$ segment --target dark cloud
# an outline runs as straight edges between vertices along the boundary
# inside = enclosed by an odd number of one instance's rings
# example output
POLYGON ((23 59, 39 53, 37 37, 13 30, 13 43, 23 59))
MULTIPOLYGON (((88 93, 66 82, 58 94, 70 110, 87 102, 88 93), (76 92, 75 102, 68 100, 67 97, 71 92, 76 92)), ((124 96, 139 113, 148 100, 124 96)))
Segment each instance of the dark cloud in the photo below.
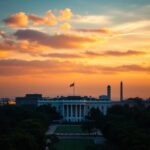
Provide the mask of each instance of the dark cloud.
POLYGON ((67 35, 63 34, 59 35, 50 35, 46 33, 34 30, 31 30, 28 29, 24 30, 19 30, 14 34, 18 39, 23 40, 27 40, 31 42, 38 42, 40 44, 48 46, 54 48, 59 48, 57 49, 64 48, 81 48, 84 44, 89 43, 97 42, 96 41, 96 39, 91 37, 85 37, 74 35, 67 35))
POLYGON ((70 59, 76 58, 80 58, 83 56, 78 54, 74 54, 60 53, 50 53, 48 54, 41 54, 40 56, 46 57, 57 58, 66 58, 64 59, 68 58, 72 58, 70 59))
POLYGON ((136 65, 132 64, 134 65, 125 65, 117 67, 116 68, 116 72, 117 70, 119 71, 123 71, 127 72, 125 71, 130 72, 128 71, 133 72, 131 71, 138 72, 150 72, 150 66, 146 67, 140 66, 141 65, 136 65))
POLYGON ((99 57, 123 57, 136 55, 135 56, 143 55, 147 54, 146 52, 131 50, 128 51, 123 52, 119 51, 106 51, 105 53, 105 51, 101 53, 97 53, 92 51, 87 51, 84 53, 76 54, 60 53, 56 53, 42 54, 38 54, 43 57, 59 58, 83 58, 96 57, 94 58, 99 57))
POLYGON ((146 67, 145 67, 138 65, 130 64, 132 65, 123 65, 115 67, 108 66, 94 65, 87 65, 76 63, 74 63, 66 61, 62 62, 58 61, 30 61, 20 60, 8 59, 6 60, 0 60, 0 76, 9 76, 28 75, 46 75, 54 73, 54 74, 63 73, 92 73, 98 73, 96 74, 103 73, 109 73, 114 74, 112 73, 129 72, 145 72, 150 73, 150 66, 146 67))
POLYGON ((144 55, 148 53, 141 51, 129 50, 124 52, 120 51, 106 51, 102 53, 98 53, 90 51, 85 52, 86 55, 93 57, 97 57, 112 56, 117 56, 115 57, 119 56, 117 57, 127 56, 140 55, 144 55))
POLYGON ((80 32, 94 33, 98 33, 109 34, 113 32, 109 29, 105 28, 100 28, 102 29, 75 29, 75 31, 80 32))

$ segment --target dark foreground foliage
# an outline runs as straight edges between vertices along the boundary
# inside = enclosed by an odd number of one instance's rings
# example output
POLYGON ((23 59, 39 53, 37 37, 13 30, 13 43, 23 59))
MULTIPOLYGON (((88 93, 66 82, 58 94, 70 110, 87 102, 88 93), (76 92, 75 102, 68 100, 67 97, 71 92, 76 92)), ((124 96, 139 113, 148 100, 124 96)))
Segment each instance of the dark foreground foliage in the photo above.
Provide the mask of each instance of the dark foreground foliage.
POLYGON ((3 106, 1 107, 0 108, 0 149, 5 150, 42 150, 44 149, 45 139, 45 133, 49 125, 53 119, 58 119, 60 115, 56 112, 55 108, 51 108, 50 106, 41 106, 37 108, 30 106, 24 106, 20 107, 12 106, 3 106))
POLYGON ((146 107, 143 105, 139 104, 132 107, 130 107, 127 105, 122 106, 118 105, 114 106, 108 110, 108 112, 106 116, 105 116, 97 109, 92 108, 87 118, 88 119, 90 120, 88 124, 87 124, 82 127, 88 130, 92 130, 90 128, 96 127, 100 129, 103 133, 104 136, 107 140, 109 142, 103 145, 96 145, 93 147, 87 149, 90 150, 150 150, 150 107, 146 107))

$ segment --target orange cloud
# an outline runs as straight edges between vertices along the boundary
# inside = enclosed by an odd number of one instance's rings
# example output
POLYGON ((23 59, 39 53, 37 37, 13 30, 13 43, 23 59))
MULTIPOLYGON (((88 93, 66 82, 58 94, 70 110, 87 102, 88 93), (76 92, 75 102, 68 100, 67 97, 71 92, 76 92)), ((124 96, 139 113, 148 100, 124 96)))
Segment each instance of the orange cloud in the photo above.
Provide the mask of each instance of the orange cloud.
POLYGON ((1 37, 5 37, 6 35, 4 31, 0 31, 0 35, 1 37))
POLYGON ((0 51, 8 51, 15 50, 17 47, 17 43, 12 40, 9 40, 7 39, 0 42, 0 51))
POLYGON ((4 51, 0 51, 0 59, 5 58, 7 58, 8 54, 8 53, 4 51))
POLYGON ((29 22, 28 17, 24 12, 21 12, 17 13, 13 15, 10 16, 3 21, 7 24, 5 25, 7 25, 11 27, 16 27, 14 28, 19 27, 27 27, 29 22))
POLYGON ((57 16, 50 10, 46 12, 47 13, 43 16, 39 16, 34 14, 27 14, 23 12, 19 12, 8 17, 9 18, 4 19, 4 23, 9 26, 12 27, 16 28, 18 27, 22 28, 23 27, 27 27, 31 22, 34 25, 45 25, 52 26, 56 25, 59 21, 68 21, 72 18, 73 14, 71 10, 72 9, 67 8, 63 10, 61 10, 59 11, 59 15, 57 16))
POLYGON ((92 39, 88 38, 80 37, 72 35, 63 35, 65 34, 59 35, 55 35, 51 36, 44 33, 42 35, 42 33, 38 31, 28 30, 23 30, 23 32, 21 32, 21 34, 17 32, 17 37, 21 40, 11 39, 5 39, 0 41, 0 51, 3 52, 12 52, 27 53, 31 55, 44 57, 59 58, 63 58, 61 59, 68 58, 87 58, 110 57, 119 57, 138 56, 145 55, 149 54, 144 51, 138 51, 134 50, 122 51, 119 50, 115 51, 103 51, 99 53, 97 52, 91 51, 87 51, 83 53, 80 52, 76 53, 52 53, 48 53, 53 49, 51 48, 59 49, 64 48, 64 47, 69 49, 74 47, 78 48, 82 47, 82 43, 84 46, 84 44, 89 42, 90 43, 95 42, 92 39), (57 42, 59 42, 59 45, 57 45, 57 42), (25 31, 29 31, 29 33, 27 32, 25 31), (75 44, 77 45, 72 45, 75 44))
POLYGON ((41 17, 42 16, 33 15, 35 14, 28 15, 29 18, 33 24, 34 25, 44 25, 53 26, 57 24, 57 19, 53 14, 51 11, 48 11, 45 16, 41 17))
POLYGON ((150 73, 150 66, 144 67, 140 65, 133 65, 135 64, 128 65, 124 65, 113 67, 109 66, 95 65, 86 65, 79 63, 74 63, 66 61, 62 62, 58 61, 47 61, 49 60, 43 61, 37 61, 39 60, 33 61, 18 60, 10 59, 6 59, 4 60, 0 60, 0 67, 1 73, 0 71, 0 76, 10 76, 29 75, 42 75, 47 74, 47 75, 52 73, 56 74, 61 73, 71 73, 88 74, 86 73, 95 74, 100 74, 102 73, 111 74, 123 72, 137 72, 142 73, 142 72, 146 73, 150 73))
MULTIPOLYGON (((30 42, 26 40, 19 41, 5 39, 6 40, 1 41, 0 44, 0 49, 1 53, 12 52, 27 53, 31 55, 37 55, 42 52, 47 50, 48 48, 45 46, 41 45, 36 42, 30 42)), ((7 55, 2 55, 5 56, 7 55)))

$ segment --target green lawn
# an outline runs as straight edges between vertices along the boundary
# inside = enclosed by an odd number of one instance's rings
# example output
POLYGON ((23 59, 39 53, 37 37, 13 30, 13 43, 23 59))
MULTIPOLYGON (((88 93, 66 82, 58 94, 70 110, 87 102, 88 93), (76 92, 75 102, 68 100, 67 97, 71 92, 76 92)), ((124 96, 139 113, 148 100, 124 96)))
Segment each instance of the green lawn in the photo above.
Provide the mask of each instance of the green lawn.
POLYGON ((61 125, 59 126, 58 126, 55 132, 56 133, 82 133, 83 132, 80 125, 61 125))
POLYGON ((84 140, 80 139, 63 139, 65 140, 60 140, 58 144, 56 146, 56 150, 85 150, 87 146, 92 145, 94 144, 93 140, 86 140, 82 139, 84 140))

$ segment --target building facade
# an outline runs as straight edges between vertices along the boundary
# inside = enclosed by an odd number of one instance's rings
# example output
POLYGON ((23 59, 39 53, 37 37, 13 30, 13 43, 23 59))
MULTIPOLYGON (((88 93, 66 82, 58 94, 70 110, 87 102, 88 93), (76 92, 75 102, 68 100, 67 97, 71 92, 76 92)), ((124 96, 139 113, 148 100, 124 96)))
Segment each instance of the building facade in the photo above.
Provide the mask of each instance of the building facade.
POLYGON ((91 108, 97 108, 105 115, 107 112, 108 108, 109 108, 114 105, 119 104, 119 106, 122 102, 123 98, 123 85, 121 81, 120 95, 121 99, 121 101, 116 102, 118 101, 111 100, 111 86, 109 85, 107 86, 107 90, 106 95, 102 95, 97 98, 90 97, 84 96, 85 97, 77 96, 70 96, 62 97, 64 96, 52 98, 43 98, 42 95, 38 94, 28 94, 24 97, 17 97, 16 100, 16 105, 20 106, 21 105, 33 105, 39 107, 37 106, 47 105, 51 105, 51 106, 56 108, 56 109, 61 115, 64 121, 73 122, 78 122, 83 121, 85 120, 85 116, 87 115, 91 108))
POLYGON ((56 109, 62 116, 64 121, 71 122, 78 122, 83 121, 85 120, 85 116, 87 115, 91 108, 97 108, 104 114, 106 114, 108 109, 109 108, 113 105, 120 104, 120 102, 118 102, 107 100, 101 100, 93 98, 87 97, 73 96, 69 96, 67 97, 61 97, 53 99, 47 99, 39 100, 38 102, 38 106, 45 105, 51 105, 51 106, 56 108, 56 109))

